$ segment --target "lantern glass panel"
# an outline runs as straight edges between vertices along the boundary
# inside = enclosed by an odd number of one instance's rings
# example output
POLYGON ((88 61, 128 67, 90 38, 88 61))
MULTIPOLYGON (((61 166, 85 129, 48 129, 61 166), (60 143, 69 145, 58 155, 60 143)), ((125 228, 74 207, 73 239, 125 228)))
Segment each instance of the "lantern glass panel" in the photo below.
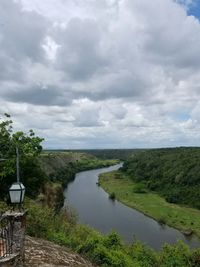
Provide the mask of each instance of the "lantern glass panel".
POLYGON ((16 183, 12 184, 9 190, 10 197, 11 203, 15 204, 19 204, 23 202, 25 192, 25 188, 23 184, 21 183, 16 183))

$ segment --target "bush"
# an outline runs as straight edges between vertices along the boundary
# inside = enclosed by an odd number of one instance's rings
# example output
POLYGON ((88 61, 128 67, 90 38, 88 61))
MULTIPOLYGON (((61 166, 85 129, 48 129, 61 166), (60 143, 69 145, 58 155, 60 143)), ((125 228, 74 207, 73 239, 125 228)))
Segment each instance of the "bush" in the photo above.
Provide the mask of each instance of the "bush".
POLYGON ((179 241, 176 245, 172 246, 168 244, 164 245, 164 246, 160 254, 159 261, 159 267, 187 267, 191 266, 190 263, 190 257, 191 257, 189 248, 181 241, 179 241))
POLYGON ((136 184, 133 189, 134 194, 135 193, 139 193, 142 194, 143 193, 147 193, 147 190, 144 184, 136 184))
POLYGON ((161 217, 157 220, 159 224, 163 225, 166 224, 166 217, 163 216, 161 217))
POLYGON ((195 249, 197 250, 192 251, 191 258, 191 267, 200 267, 200 249, 195 249))
POLYGON ((109 198, 112 200, 115 200, 116 198, 116 196, 114 192, 113 192, 109 194, 109 198))
POLYGON ((134 261, 134 262, 138 263, 139 266, 151 267, 155 267, 158 266, 158 261, 156 253, 151 249, 143 245, 141 242, 137 241, 132 245, 131 245, 128 252, 131 257, 134 261))
POLYGON ((108 249, 113 248, 122 248, 122 242, 120 237, 117 233, 113 231, 114 232, 112 232, 106 236, 104 240, 104 244, 108 249))
POLYGON ((25 205, 28 206, 27 226, 27 233, 32 236, 43 238, 47 238, 48 236, 48 232, 53 228, 54 224, 54 217, 53 213, 50 208, 44 207, 46 208, 41 208, 41 206, 36 204, 32 201, 25 205))

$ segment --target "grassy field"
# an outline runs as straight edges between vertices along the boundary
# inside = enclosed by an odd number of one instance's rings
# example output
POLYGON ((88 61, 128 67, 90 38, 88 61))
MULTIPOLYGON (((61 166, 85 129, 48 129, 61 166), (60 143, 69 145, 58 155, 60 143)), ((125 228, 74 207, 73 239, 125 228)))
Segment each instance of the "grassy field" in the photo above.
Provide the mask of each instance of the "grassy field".
POLYGON ((100 184, 109 194, 114 193, 117 200, 121 201, 123 203, 128 206, 136 209, 160 222, 168 225, 178 229, 186 233, 190 233, 191 231, 200 237, 200 211, 198 210, 173 204, 166 202, 164 198, 161 197, 157 194, 152 192, 140 193, 135 193, 134 190, 139 184, 136 184, 126 176, 123 175, 119 172, 113 172, 101 174, 99 180, 100 184))

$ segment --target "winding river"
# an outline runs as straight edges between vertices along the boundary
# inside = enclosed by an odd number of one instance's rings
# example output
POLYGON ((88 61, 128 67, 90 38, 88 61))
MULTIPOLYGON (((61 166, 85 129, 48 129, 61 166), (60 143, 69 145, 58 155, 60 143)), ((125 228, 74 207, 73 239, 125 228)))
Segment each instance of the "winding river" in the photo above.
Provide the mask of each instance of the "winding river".
POLYGON ((96 183, 98 180, 98 175, 104 172, 108 172, 113 170, 117 170, 121 165, 119 164, 106 168, 98 169, 77 173, 74 181, 69 184, 64 193, 65 197, 65 205, 69 205, 75 209, 78 215, 79 221, 81 223, 87 224, 92 227, 103 233, 107 233, 113 230, 117 231, 125 241, 129 243, 135 240, 139 240, 155 249, 160 249, 165 242, 172 244, 178 240, 182 240, 192 248, 196 247, 200 247, 200 242, 195 236, 187 237, 177 230, 165 225, 163 227, 154 220, 135 210, 126 206, 118 201, 113 201, 108 198, 108 194, 100 187, 98 187, 96 183))

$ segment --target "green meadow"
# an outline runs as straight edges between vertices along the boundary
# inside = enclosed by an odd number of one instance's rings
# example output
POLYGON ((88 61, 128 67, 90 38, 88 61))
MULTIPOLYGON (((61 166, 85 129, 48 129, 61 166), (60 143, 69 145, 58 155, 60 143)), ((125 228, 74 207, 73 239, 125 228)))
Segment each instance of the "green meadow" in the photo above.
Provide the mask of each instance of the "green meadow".
POLYGON ((153 218, 162 224, 166 224, 180 230, 184 233, 188 234, 193 233, 200 237, 200 211, 196 209, 169 203, 163 198, 156 193, 147 190, 143 191, 143 190, 138 191, 139 184, 134 182, 126 175, 118 171, 113 171, 115 172, 105 173, 100 175, 99 181, 104 190, 110 194, 114 194, 116 199, 128 206, 132 208, 136 209, 140 211, 146 215, 153 218))

